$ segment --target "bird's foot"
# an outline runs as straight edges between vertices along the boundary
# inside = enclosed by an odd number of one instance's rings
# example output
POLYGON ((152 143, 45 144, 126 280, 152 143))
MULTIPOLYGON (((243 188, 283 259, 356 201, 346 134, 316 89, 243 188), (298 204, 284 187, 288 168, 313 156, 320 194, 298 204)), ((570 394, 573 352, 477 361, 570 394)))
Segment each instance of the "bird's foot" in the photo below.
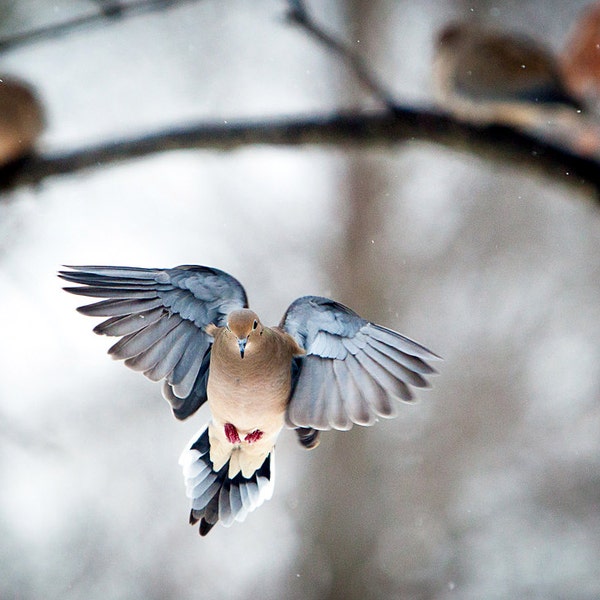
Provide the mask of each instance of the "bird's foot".
POLYGON ((310 450, 315 448, 319 445, 320 441, 319 437, 321 432, 312 428, 304 428, 300 427, 295 430, 299 441, 305 448, 310 450))
POLYGON ((245 436, 244 440, 249 443, 253 443, 261 439, 263 435, 262 431, 258 429, 254 431, 249 433, 245 436))
POLYGON ((235 426, 229 422, 224 425, 224 430, 226 438, 232 444, 240 444, 241 442, 238 432, 235 426))

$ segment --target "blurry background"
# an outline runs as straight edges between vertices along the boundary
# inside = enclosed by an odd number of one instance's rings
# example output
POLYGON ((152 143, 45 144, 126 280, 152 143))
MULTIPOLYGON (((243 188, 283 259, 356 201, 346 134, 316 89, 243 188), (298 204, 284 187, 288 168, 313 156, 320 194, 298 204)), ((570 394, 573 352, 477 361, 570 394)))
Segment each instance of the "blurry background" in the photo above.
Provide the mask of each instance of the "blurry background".
MULTIPOLYGON (((36 187, 19 187, 0 195, 0 599, 107 599, 213 598, 592 599, 600 596, 600 216, 585 188, 482 160, 471 154, 421 142, 368 147, 320 146, 252 146, 225 152, 198 150, 170 152, 45 180, 36 187), (432 390, 420 392, 418 404, 399 406, 399 418, 345 433, 328 432, 317 450, 305 453, 288 431, 278 441, 276 490, 273 500, 229 530, 219 526, 204 540, 187 524, 188 504, 177 459, 184 445, 206 418, 204 411, 183 423, 176 422, 156 385, 104 356, 111 341, 92 335, 93 320, 74 313, 79 300, 64 293, 55 273, 61 264, 107 264, 168 267, 183 263, 208 264, 228 271, 245 283, 251 304, 266 323, 276 323, 289 303, 301 294, 327 295, 346 303, 366 317, 412 336, 445 358, 432 390)), ((342 62, 284 20, 286 5, 282 0, 201 0, 1 52, 0 72, 30 81, 43 104, 47 123, 38 151, 57 152, 194 121, 320 114, 340 109, 378 109, 342 62)), ((326 0, 307 4, 323 25, 354 45, 399 101, 418 106, 431 104, 430 68, 434 35, 448 20, 468 19, 529 33, 559 51, 584 1, 525 0, 488 1, 326 0)), ((0 37, 96 12, 100 3, 90 1, 1 0, 0 37)))

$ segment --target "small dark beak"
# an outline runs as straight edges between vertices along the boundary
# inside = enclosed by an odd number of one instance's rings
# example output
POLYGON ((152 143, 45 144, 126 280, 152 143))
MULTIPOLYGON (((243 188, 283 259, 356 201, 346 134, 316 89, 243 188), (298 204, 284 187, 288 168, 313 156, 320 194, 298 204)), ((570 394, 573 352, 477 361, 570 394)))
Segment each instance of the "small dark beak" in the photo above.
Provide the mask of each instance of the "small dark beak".
POLYGON ((247 342, 247 338, 242 338, 244 339, 238 339, 238 344, 240 352, 241 357, 243 360, 247 342))

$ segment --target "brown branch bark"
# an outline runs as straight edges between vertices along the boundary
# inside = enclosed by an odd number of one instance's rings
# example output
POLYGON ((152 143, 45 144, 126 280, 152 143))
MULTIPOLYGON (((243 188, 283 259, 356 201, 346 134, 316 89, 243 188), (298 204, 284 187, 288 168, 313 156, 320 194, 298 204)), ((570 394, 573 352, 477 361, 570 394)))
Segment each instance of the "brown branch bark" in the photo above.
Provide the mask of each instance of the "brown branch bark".
POLYGON ((409 108, 397 108, 394 114, 341 114, 246 122, 192 124, 186 127, 161 130, 137 137, 111 141, 68 151, 45 155, 36 155, 0 170, 0 191, 38 183, 52 176, 69 174, 172 150, 193 149, 229 150, 256 144, 266 144, 278 146, 320 145, 351 145, 370 146, 427 142, 471 154, 480 159, 497 162, 534 173, 545 175, 567 184, 589 184, 596 189, 596 201, 600 203, 600 163, 572 154, 560 147, 508 128, 469 125, 432 110, 420 110, 409 108))
MULTIPOLYGON (((438 144, 475 155, 480 158, 549 176, 564 183, 592 185, 596 192, 596 201, 600 203, 600 162, 577 155, 555 143, 506 127, 470 125, 431 109, 417 109, 399 106, 377 80, 357 53, 315 22, 302 0, 288 0, 288 18, 349 64, 356 76, 389 111, 375 114, 351 113, 246 122, 199 123, 179 128, 170 128, 126 139, 116 140, 53 154, 31 156, 19 162, 0 169, 0 191, 38 183, 49 177, 76 172, 172 150, 207 148, 221 150, 256 144, 295 146, 304 144, 321 145, 351 145, 404 144, 418 141, 438 144)), ((152 10, 170 8, 192 0, 139 0, 124 4, 116 0, 105 0, 97 14, 0 40, 0 51, 44 38, 56 36, 91 23, 152 10)))

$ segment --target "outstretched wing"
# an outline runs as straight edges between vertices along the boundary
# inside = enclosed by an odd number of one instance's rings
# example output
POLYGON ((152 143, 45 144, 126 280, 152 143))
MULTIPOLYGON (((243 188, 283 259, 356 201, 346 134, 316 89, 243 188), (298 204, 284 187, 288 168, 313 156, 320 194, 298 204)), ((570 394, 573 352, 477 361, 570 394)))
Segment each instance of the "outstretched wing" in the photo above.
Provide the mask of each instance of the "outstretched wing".
POLYGON ((123 360, 128 367, 141 372, 155 382, 164 379, 163 394, 171 403, 176 417, 183 419, 193 413, 206 399, 206 383, 212 338, 203 330, 208 324, 225 325, 227 316, 232 310, 247 307, 247 298, 244 288, 234 277, 220 270, 202 266, 185 265, 170 269, 153 269, 106 266, 77 266, 58 273, 63 280, 81 285, 63 288, 73 294, 106 299, 78 308, 79 312, 89 316, 110 317, 94 328, 95 333, 122 338, 108 350, 113 358, 123 360))
POLYGON ((287 411, 287 420, 289 426, 324 430, 331 429, 348 430, 353 424, 372 425, 378 417, 390 418, 396 415, 396 400, 408 402, 414 400, 410 387, 428 387, 425 376, 436 372, 426 361, 439 357, 417 343, 394 331, 369 322, 345 306, 326 298, 307 296, 295 300, 287 310, 280 325, 307 353, 299 360, 300 368, 287 411))

